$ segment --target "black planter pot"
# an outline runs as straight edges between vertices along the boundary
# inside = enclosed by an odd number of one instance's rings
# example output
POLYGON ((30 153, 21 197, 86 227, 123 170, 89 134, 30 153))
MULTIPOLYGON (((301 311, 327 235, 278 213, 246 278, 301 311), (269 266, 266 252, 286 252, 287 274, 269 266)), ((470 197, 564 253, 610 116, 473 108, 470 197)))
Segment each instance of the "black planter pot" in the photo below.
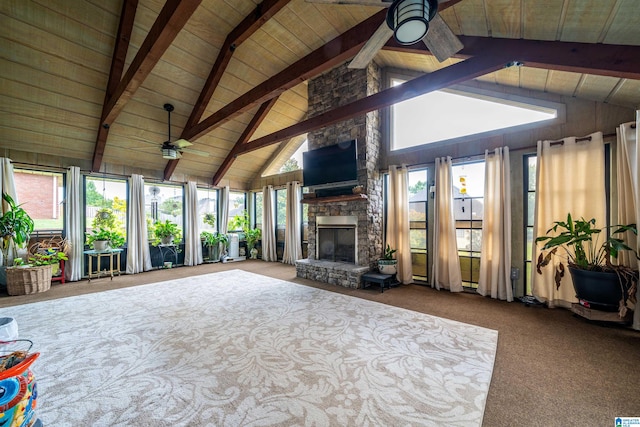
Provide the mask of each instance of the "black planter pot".
POLYGON ((576 296, 583 306, 585 301, 590 308, 606 311, 618 311, 619 307, 619 302, 623 297, 622 289, 620 284, 618 275, 613 272, 602 272, 590 271, 569 267, 576 296))

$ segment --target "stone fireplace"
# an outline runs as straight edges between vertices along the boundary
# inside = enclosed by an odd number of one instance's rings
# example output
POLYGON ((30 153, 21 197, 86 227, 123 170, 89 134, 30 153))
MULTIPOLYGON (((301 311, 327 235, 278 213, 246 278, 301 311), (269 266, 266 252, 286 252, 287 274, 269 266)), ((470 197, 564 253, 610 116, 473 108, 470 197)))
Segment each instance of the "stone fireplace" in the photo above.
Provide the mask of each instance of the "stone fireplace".
MULTIPOLYGON (((358 172, 358 184, 364 188, 363 196, 347 195, 302 201, 308 204, 308 259, 296 261, 297 276, 353 288, 361 287, 360 276, 375 267, 382 250, 382 180, 378 171, 378 160, 380 152, 381 140, 378 110, 308 133, 309 150, 353 139, 357 140, 358 172)), ((346 63, 310 81, 308 86, 309 118, 326 111, 378 92, 380 85, 380 69, 373 63, 363 70, 350 70, 346 63)), ((350 193, 350 188, 344 192, 350 193)))

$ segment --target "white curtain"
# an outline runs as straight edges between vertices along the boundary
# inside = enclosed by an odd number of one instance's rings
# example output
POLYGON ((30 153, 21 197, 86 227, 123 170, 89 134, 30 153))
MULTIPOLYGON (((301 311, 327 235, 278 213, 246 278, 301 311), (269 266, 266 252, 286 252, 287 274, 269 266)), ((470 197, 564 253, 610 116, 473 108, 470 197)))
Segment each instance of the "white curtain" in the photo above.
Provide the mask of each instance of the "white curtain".
POLYGON ((485 182, 481 256, 478 287, 477 292, 482 295, 502 300, 513 301, 513 292, 510 280, 511 252, 511 219, 510 168, 509 151, 508 147, 494 149, 494 153, 490 155, 489 151, 485 150, 485 182))
POLYGON ((221 188, 220 193, 219 203, 220 209, 219 232, 221 234, 226 234, 227 232, 229 216, 229 195, 230 191, 229 186, 224 186, 226 187, 221 188))
POLYGON ((397 269, 397 279, 404 284, 408 284, 413 281, 412 262, 410 243, 409 216, 408 183, 408 171, 405 165, 398 169, 395 165, 391 165, 389 171, 389 199, 387 205, 387 223, 385 241, 392 249, 396 249, 397 269))
POLYGON ((431 286, 437 289, 448 289, 453 292, 463 292, 460 264, 457 250, 457 246, 453 204, 452 162, 450 157, 437 158, 435 164, 435 188, 436 186, 434 225, 434 256, 431 281, 431 286))
MULTIPOLYGON (((19 203, 17 197, 14 179, 14 173, 13 166, 9 158, 0 158, 0 187, 3 194, 8 194, 17 203, 19 203)), ((2 214, 6 213, 9 209, 9 205, 2 198, 0 205, 2 214)), ((0 251, 0 265, 4 265, 3 254, 0 251)))
MULTIPOLYGON (((617 161, 616 168, 617 172, 618 210, 617 224, 640 224, 640 181, 638 172, 640 165, 640 153, 638 149, 638 142, 640 135, 639 127, 640 123, 640 111, 636 111, 636 121, 622 124, 617 131, 617 161)), ((619 263, 637 269, 638 261, 633 255, 623 251, 619 257, 619 263)), ((631 233, 627 233, 626 240, 628 245, 640 251, 640 236, 635 236, 631 233)), ((632 328, 640 330, 640 305, 636 302, 632 328)), ((640 299, 640 286, 635 298, 640 299)))
POLYGON ((129 194, 128 219, 129 229, 127 239, 127 263, 126 270, 127 274, 131 274, 138 273, 152 269, 147 230, 147 226, 145 209, 144 181, 142 175, 133 174, 129 179, 129 194))
POLYGON ((198 202, 198 192, 196 182, 189 182, 184 186, 185 196, 185 248, 184 265, 189 266, 199 265, 203 263, 202 246, 200 236, 198 202))
POLYGON ((275 225, 275 192, 272 185, 263 187, 263 211, 262 234, 262 259, 265 261, 277 261, 275 225))
MULTIPOLYGON (((547 230, 552 227, 554 221, 565 220, 570 212, 573 218, 583 217, 587 220, 595 218, 597 228, 606 226, 604 162, 604 144, 601 131, 583 138, 567 137, 560 142, 539 141, 537 151, 537 165, 535 214, 534 223, 534 237, 545 235, 547 230)), ((542 275, 538 274, 532 268, 532 292, 537 299, 547 302, 550 308, 556 306, 570 308, 572 303, 577 302, 570 275, 567 270, 558 289, 554 282, 555 267, 561 262, 566 265, 566 256, 558 250, 558 256, 545 268, 541 269, 542 275)), ((541 245, 535 245, 532 258, 535 263, 539 255, 541 245)))
POLYGON ((285 263, 295 265, 295 261, 302 258, 301 235, 301 214, 300 209, 301 187, 299 181, 287 182, 286 222, 285 227, 285 242, 282 262, 285 263))
POLYGON ((65 220, 66 238, 70 246, 69 260, 65 262, 65 278, 69 281, 77 281, 81 279, 83 275, 83 253, 85 237, 84 233, 83 224, 84 215, 83 210, 83 191, 80 171, 79 167, 71 166, 67 172, 67 176, 65 194, 65 220))

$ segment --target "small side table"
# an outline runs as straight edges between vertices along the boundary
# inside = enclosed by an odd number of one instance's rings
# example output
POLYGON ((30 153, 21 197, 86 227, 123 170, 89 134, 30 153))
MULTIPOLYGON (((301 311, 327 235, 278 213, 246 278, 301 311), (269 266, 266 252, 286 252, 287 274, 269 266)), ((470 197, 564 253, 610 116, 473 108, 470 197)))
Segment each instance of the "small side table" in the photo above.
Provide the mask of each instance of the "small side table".
POLYGON ((157 244, 162 260, 162 264, 159 268, 164 268, 165 257, 168 255, 175 260, 172 263, 173 266, 176 266, 178 262, 178 246, 174 244, 157 244))
POLYGON ((120 266, 122 249, 118 248, 119 249, 110 249, 103 251, 89 250, 84 252, 84 254, 88 255, 89 265, 88 274, 89 284, 93 277, 100 278, 104 272, 105 275, 109 274, 112 280, 115 272, 119 277, 120 273, 120 266), (109 268, 102 271, 100 270, 102 257, 109 257, 109 268), (96 272, 93 271, 93 259, 96 258, 96 272), (114 265, 114 255, 116 259, 115 266, 114 265))
POLYGON ((396 275, 385 274, 372 272, 369 272, 362 275, 361 277, 363 288, 370 286, 372 284, 379 284, 381 293, 384 291, 385 286, 389 288, 394 285, 396 285, 399 283, 396 278, 396 275))

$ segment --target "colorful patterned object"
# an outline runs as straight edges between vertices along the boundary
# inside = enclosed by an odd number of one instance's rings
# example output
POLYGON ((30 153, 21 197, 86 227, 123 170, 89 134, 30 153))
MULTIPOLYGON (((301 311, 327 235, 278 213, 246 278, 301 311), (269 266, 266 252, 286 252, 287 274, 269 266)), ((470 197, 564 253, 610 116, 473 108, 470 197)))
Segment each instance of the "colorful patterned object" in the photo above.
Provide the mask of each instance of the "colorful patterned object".
POLYGON ((35 378, 29 367, 38 357, 40 353, 33 353, 28 356, 20 363, 4 371, 0 372, 0 427, 30 427, 35 425, 36 420, 34 411, 36 407, 37 397, 37 388, 35 378))

